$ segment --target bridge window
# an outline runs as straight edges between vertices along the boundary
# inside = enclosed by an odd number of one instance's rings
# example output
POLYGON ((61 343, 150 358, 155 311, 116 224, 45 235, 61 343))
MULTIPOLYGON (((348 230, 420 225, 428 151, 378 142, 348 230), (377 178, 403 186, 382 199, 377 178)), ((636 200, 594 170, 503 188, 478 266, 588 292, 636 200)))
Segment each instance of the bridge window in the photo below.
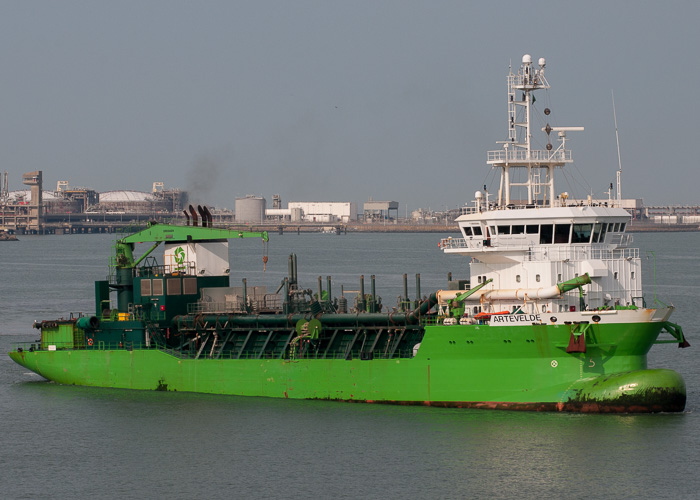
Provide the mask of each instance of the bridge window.
POLYGON ((574 224, 573 226, 572 243, 588 243, 590 240, 592 228, 592 224, 574 224))
POLYGON ((513 225, 512 228, 512 234, 524 234, 525 230, 525 226, 523 225, 513 225))
POLYGON ((599 241, 601 242, 599 243, 603 243, 605 240, 607 224, 603 223, 602 226, 600 237, 599 241))
POLYGON ((627 223, 621 223, 620 226, 620 232, 625 232, 626 224, 627 223))
POLYGON ((467 227, 463 227, 463 229, 465 236, 472 236, 472 228, 469 226, 465 226, 467 227))
POLYGON ((553 224, 543 224, 540 228, 540 244, 552 244, 553 234, 553 224))
POLYGON ((510 229, 511 229, 509 225, 499 225, 498 227, 497 225, 499 235, 506 235, 510 234, 510 229))
POLYGON ((526 233, 529 234, 538 234, 539 230, 539 226, 537 225, 527 225, 526 228, 526 233))
POLYGON ((562 244, 569 243, 571 228, 571 224, 555 224, 554 244, 562 244))
POLYGON ((601 223, 596 223, 594 226, 593 236, 592 239, 592 243, 598 243, 598 240, 600 236, 601 230, 601 223))
POLYGON ((482 230, 480 226, 474 226, 473 228, 472 226, 473 234, 476 236, 481 236, 482 234, 482 230))
POLYGON ((620 224, 619 223, 615 223, 614 226, 613 232, 619 232, 620 226, 620 224))

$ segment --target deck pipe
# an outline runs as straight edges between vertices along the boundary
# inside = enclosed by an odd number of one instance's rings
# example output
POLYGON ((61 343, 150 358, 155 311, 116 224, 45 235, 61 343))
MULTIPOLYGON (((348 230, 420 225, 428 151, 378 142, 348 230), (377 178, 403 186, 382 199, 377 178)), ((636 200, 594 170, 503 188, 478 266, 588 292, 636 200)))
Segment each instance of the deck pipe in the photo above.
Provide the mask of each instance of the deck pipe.
POLYGON ((403 275, 403 298, 401 302, 401 310, 404 311, 408 310, 408 306, 409 302, 408 293, 407 274, 405 272, 403 275))
POLYGON ((358 311, 366 311, 365 302, 364 278, 364 275, 360 275, 360 294, 358 300, 358 311))
POLYGON ((323 290, 322 285, 322 276, 318 276, 318 301, 321 302, 322 300, 322 294, 323 290))
POLYGON ((418 307, 418 303, 419 305, 421 301, 420 280, 420 275, 418 272, 416 275, 416 298, 415 307, 418 307))
MULTIPOLYGON (((257 314, 233 315, 235 314, 184 315, 173 317, 172 327, 181 330, 190 330, 197 329, 197 325, 207 324, 212 325, 226 323, 232 328, 239 328, 239 327, 264 329, 269 328, 294 328, 299 320, 309 320, 314 318, 308 313, 297 313, 293 314, 275 314, 263 315, 257 314)), ((321 313, 314 316, 323 326, 333 327, 381 326, 392 327, 414 325, 418 325, 422 316, 428 313, 437 302, 437 296, 434 292, 429 298, 421 302, 419 307, 408 313, 395 312, 391 313, 348 313, 344 314, 336 313, 327 314, 321 313)))
POLYGON ((243 304, 244 310, 248 311, 247 304, 247 279, 243 277, 242 282, 242 288, 243 304))
POLYGON ((197 209, 201 217, 202 223, 202 227, 208 227, 208 220, 206 214, 203 209, 201 205, 197 205, 197 209))
POLYGON ((298 276, 297 257, 295 253, 291 255, 293 255, 293 279, 294 285, 298 285, 298 276))
POLYGON ((330 302, 328 303, 332 302, 331 283, 331 276, 327 276, 327 300, 330 302))
POLYGON ((198 226, 198 219, 197 212, 191 203, 189 206, 189 210, 192 217, 192 226, 198 226))
POLYGON ((377 312, 376 288, 375 285, 375 275, 371 275, 371 297, 370 312, 373 313, 377 312))

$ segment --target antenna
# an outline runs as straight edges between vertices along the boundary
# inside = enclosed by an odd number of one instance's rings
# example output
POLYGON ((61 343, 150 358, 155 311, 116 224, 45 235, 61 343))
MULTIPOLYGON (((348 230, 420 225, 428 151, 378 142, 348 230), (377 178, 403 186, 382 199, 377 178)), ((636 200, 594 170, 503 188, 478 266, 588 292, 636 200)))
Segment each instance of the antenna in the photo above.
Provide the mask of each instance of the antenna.
POLYGON ((616 111, 614 99, 614 91, 611 89, 614 118, 615 130, 617 146, 618 162, 618 169, 616 177, 617 185, 617 196, 618 206, 622 205, 621 204, 621 177, 622 169, 621 162, 620 147, 618 129, 616 118, 616 111))

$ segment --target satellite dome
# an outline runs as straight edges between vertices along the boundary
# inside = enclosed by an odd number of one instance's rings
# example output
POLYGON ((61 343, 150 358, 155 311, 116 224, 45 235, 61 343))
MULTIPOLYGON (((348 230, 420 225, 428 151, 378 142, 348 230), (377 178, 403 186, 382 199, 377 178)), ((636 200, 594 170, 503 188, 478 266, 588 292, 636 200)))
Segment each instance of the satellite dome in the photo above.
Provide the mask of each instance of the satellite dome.
POLYGON ((483 195, 481 191, 476 191, 474 197, 475 195, 475 199, 481 199, 483 195))
POLYGON ((529 54, 525 54, 522 58, 522 63, 524 64, 528 64, 532 63, 532 58, 529 54))
POLYGON ((541 57, 540 59, 539 57, 538 63, 540 67, 545 67, 546 63, 546 62, 545 58, 541 57))

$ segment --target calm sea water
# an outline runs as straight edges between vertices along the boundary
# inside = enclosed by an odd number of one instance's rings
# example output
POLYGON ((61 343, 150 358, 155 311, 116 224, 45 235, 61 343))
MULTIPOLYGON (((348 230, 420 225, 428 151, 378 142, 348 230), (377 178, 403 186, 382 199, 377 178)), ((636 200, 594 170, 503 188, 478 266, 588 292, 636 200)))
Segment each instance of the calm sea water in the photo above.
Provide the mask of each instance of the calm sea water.
MULTIPOLYGON (((649 356, 649 366, 674 368, 684 376, 688 389, 688 405, 684 414, 638 415, 583 415, 462 410, 133 391, 62 386, 47 382, 15 364, 5 355, 13 342, 37 339, 32 321, 61 317, 72 311, 94 311, 93 281, 106 277, 111 235, 26 236, 16 243, 0 243, 0 417, 4 431, 0 448, 0 481, 3 498, 296 498, 300 497, 345 498, 698 498, 700 454, 700 328, 696 313, 700 308, 700 233, 670 234, 635 234, 635 242, 645 259, 645 295, 649 304, 655 295, 678 308, 672 319, 682 325, 693 347, 681 350, 672 345, 654 346, 649 356)), ((448 270, 458 278, 466 266, 460 257, 446 257, 437 248, 438 234, 406 234, 292 235, 272 236, 266 273, 262 268, 263 245, 257 240, 232 240, 232 286, 247 276, 249 285, 264 284, 273 292, 286 274, 288 253, 298 253, 300 283, 315 290, 318 276, 333 276, 333 294, 359 287, 359 275, 364 273, 367 292, 371 273, 377 275, 377 289, 385 304, 393 306, 402 290, 402 273, 409 273, 409 294, 414 297, 415 273, 421 273, 422 294, 444 286, 448 270)))

